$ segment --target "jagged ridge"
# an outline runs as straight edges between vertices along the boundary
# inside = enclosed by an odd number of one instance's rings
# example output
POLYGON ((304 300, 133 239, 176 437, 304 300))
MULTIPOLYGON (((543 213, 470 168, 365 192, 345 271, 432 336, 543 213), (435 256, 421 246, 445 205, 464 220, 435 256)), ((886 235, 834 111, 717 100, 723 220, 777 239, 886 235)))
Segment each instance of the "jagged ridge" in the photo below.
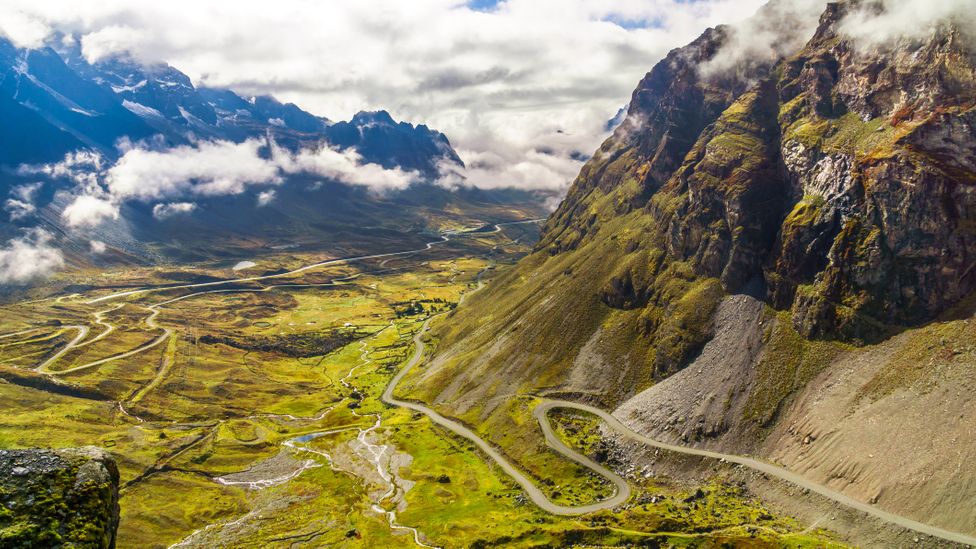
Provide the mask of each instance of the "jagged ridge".
POLYGON ((611 407, 687 365, 712 336, 712 315, 724 294, 745 291, 790 314, 795 327, 804 337, 871 341, 937 317, 974 290, 973 257, 976 201, 974 41, 950 24, 926 39, 872 46, 856 43, 839 33, 840 22, 859 2, 829 4, 807 46, 781 59, 745 61, 723 72, 706 68, 731 38, 732 28, 711 29, 687 47, 673 51, 644 78, 633 95, 627 118, 582 170, 564 202, 549 220, 535 253, 477 297, 442 330, 442 350, 432 367, 412 383, 416 395, 473 421, 504 421, 493 415, 505 395, 531 391, 567 393, 611 407))

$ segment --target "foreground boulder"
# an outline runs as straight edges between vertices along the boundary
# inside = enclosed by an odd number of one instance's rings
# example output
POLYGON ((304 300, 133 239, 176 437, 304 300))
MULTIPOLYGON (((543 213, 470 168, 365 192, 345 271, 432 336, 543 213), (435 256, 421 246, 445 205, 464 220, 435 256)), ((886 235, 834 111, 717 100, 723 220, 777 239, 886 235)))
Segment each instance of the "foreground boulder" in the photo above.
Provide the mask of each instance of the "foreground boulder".
POLYGON ((113 458, 101 449, 87 447, 79 449, 49 450, 0 450, 0 547, 114 547, 119 517, 119 473, 113 458))

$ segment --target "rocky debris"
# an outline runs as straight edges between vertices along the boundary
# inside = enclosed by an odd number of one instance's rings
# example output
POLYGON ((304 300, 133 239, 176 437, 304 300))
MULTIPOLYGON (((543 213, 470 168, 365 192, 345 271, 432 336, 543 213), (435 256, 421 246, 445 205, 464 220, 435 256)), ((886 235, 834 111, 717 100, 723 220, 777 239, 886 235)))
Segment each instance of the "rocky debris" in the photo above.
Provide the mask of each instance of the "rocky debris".
MULTIPOLYGON (((754 364, 762 348, 764 305, 761 301, 747 295, 732 295, 723 299, 716 312, 713 337, 690 366, 631 398, 614 411, 614 415, 627 425, 637 431, 667 442, 691 442, 708 445, 712 441, 742 427, 734 419, 742 416, 755 374, 754 364)), ((749 440, 749 436, 733 437, 724 437, 749 440)))
POLYGON ((0 450, 0 546, 13 548, 54 547, 110 548, 115 546, 115 536, 119 521, 119 473, 114 459, 100 448, 85 447, 78 449, 48 450, 0 450))

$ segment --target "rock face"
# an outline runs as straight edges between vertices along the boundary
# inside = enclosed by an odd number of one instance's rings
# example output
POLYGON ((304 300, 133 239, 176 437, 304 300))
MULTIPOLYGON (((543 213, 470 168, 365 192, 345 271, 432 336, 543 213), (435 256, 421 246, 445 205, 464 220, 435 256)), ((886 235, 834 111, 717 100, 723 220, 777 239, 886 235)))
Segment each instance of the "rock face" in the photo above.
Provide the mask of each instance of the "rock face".
POLYGON ((820 16, 790 18, 783 9, 804 3, 772 2, 757 14, 750 31, 729 27, 710 29, 688 46, 675 50, 648 73, 633 94, 626 118, 582 170, 563 203, 548 221, 536 251, 477 295, 440 330, 439 355, 412 385, 413 394, 472 422, 493 422, 506 396, 526 392, 560 394, 613 407, 687 367, 716 335, 715 311, 728 294, 748 294, 769 307, 781 329, 763 335, 764 341, 780 334, 780 356, 810 344, 802 376, 779 375, 773 359, 758 384, 765 396, 754 400, 748 415, 760 429, 772 425, 790 395, 826 365, 816 359, 821 342, 873 343, 938 318, 976 290, 976 44, 971 27, 947 19, 925 35, 872 42, 848 36, 844 22, 884 11, 883 2, 849 1, 828 4, 820 16), (742 43, 773 35, 772 55, 742 55, 742 43))
MULTIPOLYGON (((948 23, 923 40, 902 40, 879 45, 858 44, 841 34, 841 23, 851 10, 867 9, 858 2, 829 4, 814 35, 799 53, 772 63, 752 63, 721 72, 702 71, 729 40, 729 29, 710 30, 688 47, 673 52, 642 81, 633 98, 627 120, 583 170, 568 197, 548 224, 541 247, 553 255, 573 251, 594 237, 606 217, 640 209, 654 220, 654 229, 632 252, 647 248, 663 252, 663 262, 689 262, 696 277, 720 279, 726 291, 734 292, 756 277, 767 283, 767 302, 779 309, 791 309, 796 327, 806 336, 872 339, 887 333, 889 327, 913 326, 933 318, 976 289, 974 223, 976 219, 976 40, 948 23)), ((607 283, 604 301, 614 307, 641 306, 656 289, 653 277, 638 281, 627 272, 607 283)))
POLYGON ((119 520, 119 473, 113 458, 98 448, 88 447, 79 449, 53 450, 0 450, 0 546, 29 548, 38 547, 114 547, 116 531, 119 520))

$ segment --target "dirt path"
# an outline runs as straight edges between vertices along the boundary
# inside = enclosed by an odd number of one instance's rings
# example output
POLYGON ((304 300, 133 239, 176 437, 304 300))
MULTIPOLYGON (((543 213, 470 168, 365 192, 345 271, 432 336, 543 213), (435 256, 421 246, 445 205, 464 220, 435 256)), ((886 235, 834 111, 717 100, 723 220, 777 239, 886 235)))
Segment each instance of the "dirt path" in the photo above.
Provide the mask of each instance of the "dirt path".
MULTIPOLYGON (((261 276, 229 279, 196 284, 154 287, 125 291, 89 300, 85 304, 93 304, 128 296, 178 289, 186 289, 210 287, 236 283, 260 281, 286 277, 323 267, 373 259, 390 258, 428 251, 435 246, 449 242, 451 236, 470 234, 479 235, 477 231, 466 230, 468 231, 452 231, 441 234, 437 240, 426 243, 424 248, 396 252, 358 256, 346 258, 333 259, 304 266, 294 270, 282 273, 261 276)), ((502 227, 543 222, 544 218, 492 224, 495 228, 491 233, 500 232, 502 227)))
POLYGON ((47 360, 38 366, 35 371, 47 373, 49 366, 57 361, 68 352, 77 347, 87 336, 89 332, 88 326, 77 325, 79 326, 66 326, 61 329, 66 330, 77 330, 78 333, 74 339, 47 360))
POLYGON ((548 423, 544 415, 550 410, 560 408, 582 411, 598 416, 612 429, 627 439, 649 446, 677 453, 714 459, 737 464, 786 481, 819 494, 835 502, 873 516, 886 522, 918 532, 949 541, 976 546, 976 537, 939 528, 888 512, 812 481, 799 474, 779 466, 753 458, 664 443, 634 432, 609 413, 593 406, 560 400, 548 400, 539 405, 533 413, 542 425, 548 423))

